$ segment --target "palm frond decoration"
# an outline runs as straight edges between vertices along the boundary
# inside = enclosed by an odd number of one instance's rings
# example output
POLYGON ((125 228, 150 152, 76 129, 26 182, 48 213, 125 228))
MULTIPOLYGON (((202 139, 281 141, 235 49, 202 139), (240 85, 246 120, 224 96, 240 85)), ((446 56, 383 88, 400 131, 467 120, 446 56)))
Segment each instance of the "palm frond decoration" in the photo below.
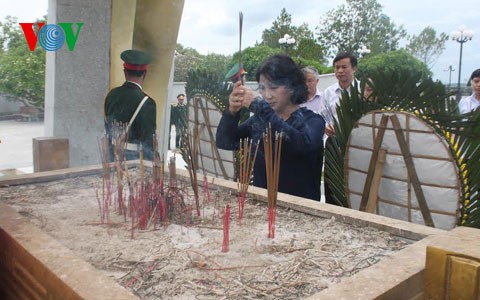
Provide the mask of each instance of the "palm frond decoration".
POLYGON ((228 97, 230 93, 232 88, 225 82, 224 83, 223 75, 216 73, 209 72, 201 69, 189 71, 187 75, 187 80, 185 88, 188 100, 195 96, 202 96, 209 99, 217 108, 221 111, 225 110, 228 104, 228 97))
MULTIPOLYGON (((233 88, 232 83, 225 82, 224 78, 224 74, 216 73, 201 69, 196 69, 188 72, 186 85, 185 88, 187 99, 191 100, 197 97, 201 97, 206 99, 210 103, 221 113, 228 108, 229 96, 233 88)), ((239 158, 240 154, 238 150, 233 153, 234 167, 234 179, 239 179, 239 158)), ((240 113, 240 122, 242 122, 249 117, 249 110, 243 107, 240 113)), ((229 163, 226 161, 222 161, 220 163, 229 163)), ((214 140, 210 141, 214 144, 214 140)), ((223 152, 227 150, 219 150, 223 152)), ((218 160, 222 160, 219 156, 218 160)))
POLYGON ((367 77, 362 78, 360 86, 352 88, 350 94, 344 92, 337 108, 338 120, 335 121, 336 135, 336 141, 325 148, 325 172, 329 172, 330 176, 326 179, 333 193, 334 200, 340 205, 349 207, 345 192, 345 165, 344 158, 349 137, 358 120, 365 114, 374 110, 402 111, 412 113, 423 119, 441 136, 445 138, 456 161, 462 186, 462 192, 458 225, 470 226, 480 228, 480 110, 467 114, 462 115, 458 113, 457 103, 439 82, 435 82, 418 74, 396 70, 385 69, 380 71, 370 73, 367 77), (366 82, 374 89, 372 95, 368 98, 363 97, 366 82))

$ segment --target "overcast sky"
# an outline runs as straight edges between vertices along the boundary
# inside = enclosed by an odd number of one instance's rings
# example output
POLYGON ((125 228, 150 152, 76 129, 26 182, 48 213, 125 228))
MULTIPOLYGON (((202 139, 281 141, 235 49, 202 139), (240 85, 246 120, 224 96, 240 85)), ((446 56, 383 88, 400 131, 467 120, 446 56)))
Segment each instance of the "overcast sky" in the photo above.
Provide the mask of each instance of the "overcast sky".
MULTIPOLYGON (((241 1, 221 0, 185 0, 185 4, 179 33, 178 42, 187 47, 191 47, 203 54, 211 53, 232 54, 238 50, 238 14, 240 10, 244 13, 242 47, 254 46, 255 42, 261 40, 261 34, 264 29, 271 27, 273 21, 279 16, 281 10, 284 6, 288 13, 292 15, 292 24, 298 26, 305 22, 313 32, 321 17, 328 11, 336 8, 344 2, 340 0, 315 0, 309 1, 287 0, 245 0, 241 1)), ((463 55, 461 81, 465 83, 472 71, 480 67, 480 17, 478 1, 470 0, 445 1, 431 0, 404 0, 400 1, 392 0, 377 0, 383 7, 383 11, 396 25, 404 25, 408 33, 417 35, 427 26, 432 26, 438 33, 443 32, 448 34, 462 25, 475 32, 473 40, 464 44, 463 55)), ((48 0, 0 0, 0 20, 4 19, 6 15, 13 15, 26 22, 42 16, 47 13, 48 0)), ((446 44, 446 48, 433 67, 434 78, 448 84, 449 76, 448 67, 451 63, 456 70, 452 73, 452 82, 457 82, 460 47, 459 43, 449 40, 446 44)))

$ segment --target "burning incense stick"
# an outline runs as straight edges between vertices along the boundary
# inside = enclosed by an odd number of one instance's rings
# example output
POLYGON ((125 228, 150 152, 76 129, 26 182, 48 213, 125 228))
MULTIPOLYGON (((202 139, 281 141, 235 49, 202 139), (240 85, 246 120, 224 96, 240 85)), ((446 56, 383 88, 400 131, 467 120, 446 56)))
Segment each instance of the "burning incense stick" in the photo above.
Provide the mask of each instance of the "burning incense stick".
POLYGON ((154 155, 153 164, 153 180, 157 191, 159 192, 163 192, 164 172, 164 165, 163 154, 162 157, 159 153, 158 148, 158 141, 156 137, 156 133, 153 136, 153 151, 154 155))
POLYGON ((144 165, 143 150, 142 146, 140 143, 139 149, 140 171, 140 181, 143 187, 145 178, 144 173, 145 175, 144 169, 144 165))
POLYGON ((203 177, 204 185, 203 183, 204 193, 204 200, 203 198, 204 203, 210 203, 211 198, 210 191, 207 178, 205 171, 203 177))
POLYGON ((259 143, 257 140, 254 154, 252 159, 252 148, 253 144, 250 138, 240 140, 239 161, 239 168, 238 193, 238 218, 240 222, 243 217, 244 208, 246 196, 250 182, 253 170, 253 166, 257 155, 259 143))
POLYGON ((280 164, 282 137, 281 133, 272 134, 271 126, 270 125, 263 136, 264 146, 265 158, 267 182, 268 206, 268 218, 269 222, 268 229, 268 238, 274 238, 275 232, 275 213, 278 189, 278 184, 280 164))
POLYGON ((230 210, 230 206, 227 204, 225 208, 225 211, 223 221, 223 235, 222 252, 228 252, 229 248, 229 226, 230 210))
POLYGON ((105 135, 100 139, 99 143, 102 165, 102 198, 97 196, 97 199, 99 206, 101 223, 105 223, 105 220, 108 224, 109 216, 109 212, 108 212, 111 201, 113 185, 113 181, 111 180, 110 163, 110 148, 109 141, 108 137, 105 135))
POLYGON ((126 131, 127 129, 127 125, 123 123, 114 121, 112 125, 112 136, 111 136, 113 148, 113 152, 115 165, 117 172, 117 190, 116 205, 119 214, 125 214, 124 200, 123 191, 124 187, 123 184, 123 175, 124 171, 122 167, 125 160, 125 149, 127 142, 128 135, 126 131))
POLYGON ((182 144, 181 151, 183 158, 187 164, 187 169, 189 173, 192 187, 194 194, 195 201, 197 213, 197 217, 201 216, 200 215, 200 211, 199 198, 197 177, 198 161, 199 135, 199 130, 192 130, 190 131, 186 130, 182 136, 182 144))
POLYGON ((154 209, 149 220, 149 224, 153 221, 155 231, 158 220, 163 220, 165 210, 164 209, 164 205, 165 203, 163 187, 164 189, 164 164, 163 155, 161 156, 158 149, 158 140, 156 134, 153 134, 153 163, 153 198, 152 198, 154 209))

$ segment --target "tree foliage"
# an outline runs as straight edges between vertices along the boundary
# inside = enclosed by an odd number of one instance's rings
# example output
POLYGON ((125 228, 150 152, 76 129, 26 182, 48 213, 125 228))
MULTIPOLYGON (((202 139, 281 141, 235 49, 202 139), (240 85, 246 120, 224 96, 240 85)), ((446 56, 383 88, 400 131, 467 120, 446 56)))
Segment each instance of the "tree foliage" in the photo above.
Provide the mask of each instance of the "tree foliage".
POLYGON ((288 54, 294 57, 300 57, 313 60, 324 61, 324 53, 323 48, 315 41, 313 32, 309 28, 307 22, 299 26, 292 25, 292 16, 283 8, 276 20, 274 20, 271 27, 263 31, 261 45, 269 46, 271 48, 282 48, 278 41, 286 34, 287 34, 294 38, 297 42, 288 49, 288 54))
POLYGON ((410 53, 425 63, 427 66, 432 67, 435 61, 445 48, 445 43, 448 39, 448 35, 444 33, 440 33, 438 38, 436 32, 432 27, 428 26, 417 36, 414 35, 409 37, 409 44, 405 47, 410 53))
POLYGON ((324 53, 324 49, 313 39, 302 39, 298 41, 297 42, 297 47, 295 52, 294 53, 295 56, 300 57, 307 60, 315 60, 324 64, 328 63, 327 62, 323 53, 324 53))
POLYGON ((177 44, 176 49, 175 58, 174 81, 179 82, 187 81, 189 71, 196 70, 205 70, 211 73, 225 74, 228 70, 228 64, 230 61, 231 57, 219 54, 212 53, 205 55, 200 54, 194 48, 185 47, 181 44, 177 44))
POLYGON ((367 56, 359 60, 357 76, 362 77, 376 72, 380 73, 382 72, 386 73, 393 72, 417 75, 421 78, 424 79, 431 77, 432 73, 429 69, 427 65, 410 54, 406 50, 402 49, 401 50, 393 51, 372 56, 372 55, 367 56))
MULTIPOLYGON (((19 25, 16 17, 7 16, 4 22, 0 22, 0 93, 10 101, 19 101, 28 106, 34 106, 43 111, 44 107, 45 81, 45 51, 38 44, 34 51, 31 52, 26 41, 22 30, 19 25)), ((44 20, 38 20, 35 22, 47 22, 44 20)))
MULTIPOLYGON (((242 62, 244 70, 247 72, 246 77, 246 81, 254 81, 255 73, 259 65, 270 56, 278 53, 282 53, 282 50, 278 48, 275 49, 265 45, 258 45, 254 47, 248 47, 242 51, 242 62)), ((229 67, 230 68, 239 61, 239 54, 238 52, 233 55, 229 67)))
POLYGON ((277 41, 286 34, 288 34, 296 39, 297 41, 305 39, 313 39, 313 32, 309 29, 307 24, 305 23, 299 26, 292 25, 292 19, 291 15, 283 7, 277 19, 273 21, 272 25, 269 29, 265 29, 262 34, 262 44, 268 46, 272 48, 278 48, 281 46, 277 41))
POLYGON ((302 68, 308 66, 310 66, 316 68, 319 73, 320 74, 333 73, 334 71, 332 66, 327 66, 321 62, 317 60, 313 59, 305 59, 302 57, 294 57, 293 60, 302 68))
POLYGON ((323 18, 316 30, 319 43, 325 51, 327 56, 334 56, 339 52, 346 51, 354 53, 364 45, 371 50, 372 55, 395 50, 399 47, 399 40, 406 36, 406 32, 402 25, 398 27, 391 21, 389 17, 382 13, 382 6, 375 0, 346 0, 346 4, 341 5, 335 9, 328 11, 323 18))
POLYGON ((186 81, 187 77, 188 71, 192 69, 200 58, 200 55, 197 50, 193 49, 194 48, 185 47, 181 44, 177 43, 175 52, 174 65, 174 82, 182 82, 186 81))
MULTIPOLYGON (((265 45, 260 44, 253 47, 249 47, 242 51, 242 61, 243 67, 247 73, 246 78, 247 81, 255 81, 255 74, 257 69, 263 61, 264 61, 269 57, 275 54, 284 53, 284 51, 278 48, 272 48, 265 45)), ((332 67, 325 66, 320 60, 316 59, 307 59, 303 57, 299 56, 294 56, 293 59, 300 67, 311 66, 315 67, 319 72, 320 74, 329 73, 333 71, 332 67)), ((237 51, 232 58, 229 65, 229 68, 239 61, 238 53, 237 51)))
POLYGON ((230 63, 232 57, 219 54, 211 53, 201 57, 199 61, 197 63, 197 69, 203 69, 208 71, 212 73, 217 73, 223 76, 224 75, 228 72, 229 68, 229 61, 230 63))

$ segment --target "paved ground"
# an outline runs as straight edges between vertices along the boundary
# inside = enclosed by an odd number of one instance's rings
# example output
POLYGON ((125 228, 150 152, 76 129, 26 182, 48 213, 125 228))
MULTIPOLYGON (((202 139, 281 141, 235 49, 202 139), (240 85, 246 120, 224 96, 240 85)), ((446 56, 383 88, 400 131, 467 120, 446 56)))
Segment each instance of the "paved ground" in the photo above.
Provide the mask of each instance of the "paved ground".
MULTIPOLYGON (((0 177, 5 175, 27 173, 33 173, 33 155, 32 138, 45 137, 44 132, 44 126, 43 122, 27 122, 12 120, 8 120, 4 121, 0 121, 0 177)), ((184 168, 185 164, 179 152, 176 156, 176 162, 177 168, 184 168)), ((173 151, 169 151, 168 154, 167 159, 174 155, 173 151)), ((173 129, 172 135, 173 145, 174 143, 175 133, 173 129)))
POLYGON ((16 172, 21 173, 29 173, 33 172, 33 162, 32 139, 35 138, 44 136, 44 127, 43 122, 27 122, 12 120, 0 121, 0 176, 5 175, 5 173, 12 173, 16 172))

